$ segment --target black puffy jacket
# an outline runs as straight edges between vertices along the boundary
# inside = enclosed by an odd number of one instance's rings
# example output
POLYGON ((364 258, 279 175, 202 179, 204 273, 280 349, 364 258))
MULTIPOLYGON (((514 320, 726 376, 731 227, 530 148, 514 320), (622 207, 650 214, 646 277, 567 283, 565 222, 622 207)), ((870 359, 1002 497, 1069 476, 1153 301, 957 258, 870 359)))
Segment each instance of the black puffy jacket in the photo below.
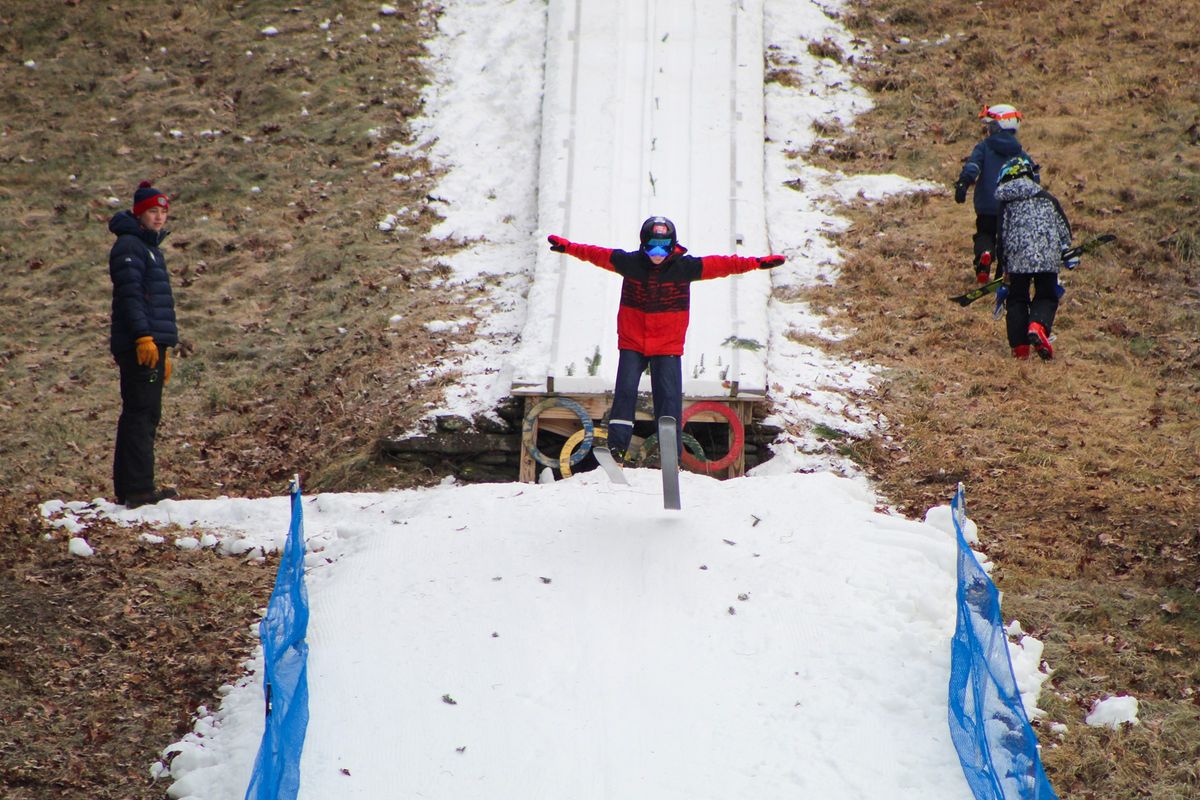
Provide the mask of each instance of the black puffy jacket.
MULTIPOLYGON (((977 215, 995 215, 999 213, 999 204, 994 195, 1001 167, 1010 159, 1019 155, 1027 156, 1013 131, 1002 130, 989 136, 977 143, 965 162, 958 180, 969 185, 974 183, 974 207, 977 215)), ((1034 162, 1034 181, 1040 183, 1039 166, 1034 162)))
POLYGON ((154 232, 143 227, 129 210, 118 212, 110 221, 109 230, 118 237, 108 257, 113 290, 110 348, 114 355, 135 348, 137 338, 150 335, 157 344, 169 347, 179 344, 172 290, 164 258, 159 247, 168 231, 154 232))

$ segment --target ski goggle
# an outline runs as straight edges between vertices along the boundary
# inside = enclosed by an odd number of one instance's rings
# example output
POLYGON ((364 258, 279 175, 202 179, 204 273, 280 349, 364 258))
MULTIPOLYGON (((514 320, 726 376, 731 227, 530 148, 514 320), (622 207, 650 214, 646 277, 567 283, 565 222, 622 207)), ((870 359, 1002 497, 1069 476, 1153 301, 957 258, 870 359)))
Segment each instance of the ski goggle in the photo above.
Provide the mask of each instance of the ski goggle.
POLYGON ((1002 113, 994 110, 988 106, 984 106, 978 117, 983 120, 995 120, 997 121, 1009 119, 1023 120, 1022 114, 1018 111, 1014 110, 1002 113))
POLYGON ((672 240, 668 238, 650 238, 643 247, 647 255, 655 257, 664 257, 670 254, 672 244, 672 240))

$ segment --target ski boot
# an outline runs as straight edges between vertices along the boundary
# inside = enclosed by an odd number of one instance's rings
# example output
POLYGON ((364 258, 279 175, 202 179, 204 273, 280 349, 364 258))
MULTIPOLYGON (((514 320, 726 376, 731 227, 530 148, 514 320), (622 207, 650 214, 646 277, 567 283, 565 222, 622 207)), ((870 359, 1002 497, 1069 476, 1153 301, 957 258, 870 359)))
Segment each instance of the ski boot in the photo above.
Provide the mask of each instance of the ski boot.
POLYGON ((1044 327, 1040 323, 1034 322, 1029 324, 1028 331, 1028 338, 1030 346, 1034 349, 1043 360, 1049 360, 1053 358, 1053 348, 1044 327))
POLYGON ((979 284, 987 284, 990 279, 990 269, 993 259, 991 251, 984 251, 979 257, 976 266, 976 279, 979 284))

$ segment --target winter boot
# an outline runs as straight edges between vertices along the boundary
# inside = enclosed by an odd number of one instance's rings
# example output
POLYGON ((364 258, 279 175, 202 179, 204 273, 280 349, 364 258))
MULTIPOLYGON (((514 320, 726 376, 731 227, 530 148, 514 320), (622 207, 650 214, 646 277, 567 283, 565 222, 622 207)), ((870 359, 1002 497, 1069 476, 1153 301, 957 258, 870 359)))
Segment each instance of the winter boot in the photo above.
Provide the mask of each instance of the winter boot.
POLYGON ((1012 355, 1016 358, 1022 360, 1027 360, 1030 355, 1030 346, 1027 344, 1022 344, 1012 348, 1012 355))
POLYGON ((1040 323, 1032 322, 1028 328, 1028 337, 1029 343, 1043 360, 1050 360, 1053 356, 1053 349, 1050 341, 1044 328, 1040 323))
POLYGON ((990 251, 985 251, 980 254, 976 268, 976 276, 978 284, 985 284, 989 282, 990 278, 990 267, 992 263, 993 257, 990 251))
POLYGON ((178 498, 178 493, 174 488, 168 487, 164 487, 149 493, 130 493, 124 500, 123 504, 128 509, 134 509, 146 505, 153 505, 163 500, 178 498))

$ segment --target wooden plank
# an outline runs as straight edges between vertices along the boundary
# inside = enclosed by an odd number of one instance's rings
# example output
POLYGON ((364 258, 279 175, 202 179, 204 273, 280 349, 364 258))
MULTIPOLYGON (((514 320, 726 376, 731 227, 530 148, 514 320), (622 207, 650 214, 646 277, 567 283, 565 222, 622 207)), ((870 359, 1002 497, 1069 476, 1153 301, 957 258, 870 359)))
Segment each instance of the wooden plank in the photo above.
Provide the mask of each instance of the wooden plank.
POLYGON ((527 483, 532 483, 536 481, 537 473, 537 464, 526 448, 522 445, 519 474, 518 478, 520 482, 527 483))
POLYGON ((545 414, 539 420, 541 429, 553 433, 566 437, 568 437, 582 428, 582 425, 576 416, 572 414, 569 419, 555 418, 547 418, 545 414))
MULTIPOLYGON (((519 471, 518 478, 519 482, 528 483, 536 481, 537 465, 526 445, 523 434, 522 439, 519 463, 519 471)), ((522 418, 541 398, 531 397, 524 402, 522 418)), ((538 429, 538 421, 534 420, 533 435, 535 443, 538 429)))
MULTIPOLYGON (((745 450, 744 445, 728 469, 728 477, 732 478, 744 476, 746 465, 745 450)), ((742 423, 744 429, 748 426, 752 418, 752 406, 748 403, 734 403, 731 407, 742 423)), ((729 433, 729 447, 733 446, 733 431, 731 426, 729 433)))

